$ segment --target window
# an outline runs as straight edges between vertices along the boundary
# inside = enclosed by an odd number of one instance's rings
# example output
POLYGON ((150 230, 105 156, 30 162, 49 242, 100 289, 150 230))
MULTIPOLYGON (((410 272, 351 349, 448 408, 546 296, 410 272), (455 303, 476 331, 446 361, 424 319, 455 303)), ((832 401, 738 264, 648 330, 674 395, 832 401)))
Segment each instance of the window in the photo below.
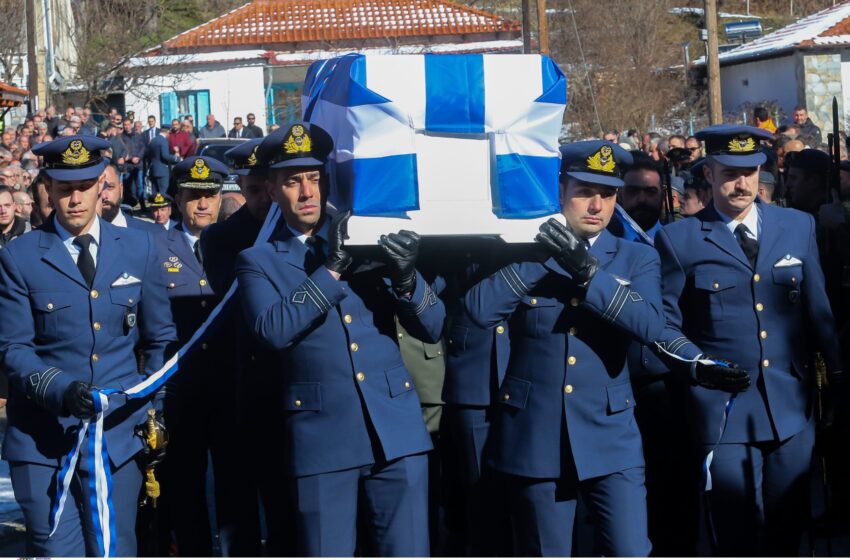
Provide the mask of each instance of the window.
POLYGON ((210 97, 209 90, 188 90, 190 91, 167 92, 160 95, 160 123, 169 123, 174 119, 181 119, 187 115, 192 115, 196 129, 204 124, 207 116, 210 112, 210 97))

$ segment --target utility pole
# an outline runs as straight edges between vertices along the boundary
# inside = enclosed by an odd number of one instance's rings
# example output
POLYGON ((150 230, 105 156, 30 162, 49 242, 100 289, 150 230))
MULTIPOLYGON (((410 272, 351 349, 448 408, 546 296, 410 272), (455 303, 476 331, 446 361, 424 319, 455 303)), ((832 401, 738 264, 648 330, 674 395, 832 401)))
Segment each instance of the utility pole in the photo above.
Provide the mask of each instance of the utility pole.
POLYGON ((27 88, 30 94, 31 109, 33 112, 42 108, 42 100, 38 99, 38 86, 39 78, 37 62, 36 41, 36 18, 34 0, 25 0, 26 20, 27 52, 27 88))
POLYGON ((707 36, 706 58, 708 82, 709 110, 709 123, 713 125, 722 123, 722 115, 719 60, 717 18, 717 11, 716 0, 705 0, 704 7, 704 17, 707 36))
POLYGON ((548 30, 546 8, 546 0, 537 0, 538 22, 539 48, 539 53, 545 55, 549 55, 549 47, 548 30))
POLYGON ((531 54, 531 16, 530 11, 531 9, 529 4, 530 0, 521 0, 522 20, 522 32, 523 54, 531 54))

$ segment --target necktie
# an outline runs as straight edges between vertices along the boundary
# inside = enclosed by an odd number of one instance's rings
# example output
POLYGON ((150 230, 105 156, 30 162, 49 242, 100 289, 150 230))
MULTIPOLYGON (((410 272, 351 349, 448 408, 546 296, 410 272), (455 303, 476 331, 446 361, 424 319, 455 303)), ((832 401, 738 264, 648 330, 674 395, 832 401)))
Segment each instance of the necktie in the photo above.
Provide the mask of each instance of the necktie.
POLYGON ((80 253, 77 260, 77 266, 88 286, 91 287, 94 279, 96 268, 94 259, 89 249, 90 245, 93 241, 93 237, 89 234, 85 234, 75 238, 73 243, 80 248, 80 253))
POLYGON ((305 263, 309 275, 318 268, 323 262, 325 257, 323 249, 323 240, 319 237, 314 236, 306 238, 305 243, 308 249, 305 263))
POLYGON ((753 239, 747 226, 742 223, 735 228, 735 235, 745 255, 754 269, 755 267, 759 249, 757 240, 753 239))
POLYGON ((203 259, 199 243, 199 240, 196 240, 193 246, 193 251, 199 264, 203 265, 203 259))

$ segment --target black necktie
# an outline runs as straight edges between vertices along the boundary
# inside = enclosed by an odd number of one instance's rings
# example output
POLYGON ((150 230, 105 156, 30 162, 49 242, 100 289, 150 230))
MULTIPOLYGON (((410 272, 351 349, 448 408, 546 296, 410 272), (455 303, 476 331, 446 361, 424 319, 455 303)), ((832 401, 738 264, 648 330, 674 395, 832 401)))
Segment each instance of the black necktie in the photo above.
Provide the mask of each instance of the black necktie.
POLYGON ((757 240, 753 239, 747 226, 742 223, 735 228, 735 235, 745 255, 754 269, 755 267, 759 249, 757 240))
POLYGON ((323 242, 322 238, 315 236, 306 238, 305 243, 308 249, 305 263, 309 275, 318 268, 324 261, 325 257, 323 249, 323 242))
POLYGON ((85 234, 75 238, 73 243, 81 249, 77 261, 77 266, 88 286, 91 287, 94 279, 96 268, 94 259, 89 249, 90 245, 93 241, 93 236, 89 234, 85 234))
POLYGON ((193 246, 193 251, 199 264, 203 265, 203 260, 199 242, 199 240, 196 240, 193 246))

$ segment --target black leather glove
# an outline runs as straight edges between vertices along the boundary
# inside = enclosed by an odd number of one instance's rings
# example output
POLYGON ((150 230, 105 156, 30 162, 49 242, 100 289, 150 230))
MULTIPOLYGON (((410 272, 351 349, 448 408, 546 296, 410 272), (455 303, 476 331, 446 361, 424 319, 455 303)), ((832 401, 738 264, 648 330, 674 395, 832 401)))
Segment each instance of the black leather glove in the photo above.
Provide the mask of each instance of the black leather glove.
POLYGON ((63 401, 64 409, 70 414, 80 419, 89 419, 95 415, 94 401, 91 392, 94 387, 81 381, 74 381, 66 390, 63 397, 63 401))
POLYGON ((416 262, 418 254, 420 237, 414 232, 405 230, 399 232, 381 236, 378 242, 387 260, 390 271, 390 276, 394 290, 398 294, 408 294, 414 291, 416 284, 416 262))
POLYGON ((352 262, 352 256, 343 248, 344 240, 348 238, 347 229, 347 222, 351 215, 351 210, 337 214, 333 219, 329 227, 327 257, 325 263, 326 268, 341 275, 351 264, 352 262))
POLYGON ((154 418, 154 428, 157 433, 157 437, 156 448, 152 447, 149 438, 149 422, 147 421, 135 428, 136 435, 142 439, 144 446, 138 458, 145 467, 152 467, 157 465, 165 459, 168 440, 168 432, 166 428, 163 414, 157 411, 154 418))
POLYGON ((752 384, 749 373, 736 364, 707 355, 703 355, 697 362, 695 368, 695 380, 698 385, 710 389, 733 393, 745 391, 752 384), (721 365, 714 362, 727 362, 729 365, 721 365))
POLYGON ((598 260, 590 254, 583 240, 578 237, 574 232, 553 218, 551 218, 541 225, 536 240, 547 249, 555 259, 573 278, 581 286, 585 286, 594 276, 598 268, 598 260))

